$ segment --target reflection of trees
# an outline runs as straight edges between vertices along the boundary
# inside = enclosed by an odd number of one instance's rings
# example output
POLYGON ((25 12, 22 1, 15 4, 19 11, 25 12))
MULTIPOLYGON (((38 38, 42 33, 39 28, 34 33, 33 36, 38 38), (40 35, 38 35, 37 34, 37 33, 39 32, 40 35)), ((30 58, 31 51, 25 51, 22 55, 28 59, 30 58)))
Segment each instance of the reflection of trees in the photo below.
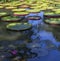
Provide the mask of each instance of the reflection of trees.
POLYGON ((54 36, 57 40, 58 41, 60 41, 60 27, 54 27, 52 31, 54 36))
POLYGON ((33 58, 37 56, 37 54, 33 52, 31 52, 31 49, 26 47, 26 46, 27 45, 23 44, 20 46, 16 46, 12 49, 6 49, 1 53, 5 52, 5 54, 9 54, 4 56, 6 57, 10 60, 15 61, 15 60, 17 61, 21 60, 19 61, 24 61, 22 60, 26 61, 26 59, 33 58), (15 49, 14 50, 14 48, 15 48, 15 49))

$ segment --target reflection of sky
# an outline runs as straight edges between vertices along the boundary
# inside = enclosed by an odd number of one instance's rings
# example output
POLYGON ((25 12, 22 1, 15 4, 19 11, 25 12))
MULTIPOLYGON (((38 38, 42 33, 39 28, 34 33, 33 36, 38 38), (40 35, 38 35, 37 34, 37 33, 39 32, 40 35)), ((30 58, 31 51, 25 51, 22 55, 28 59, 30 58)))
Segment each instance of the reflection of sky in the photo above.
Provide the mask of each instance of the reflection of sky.
POLYGON ((27 60, 29 61, 60 61, 60 52, 56 51, 57 50, 53 50, 49 52, 49 55, 37 57, 32 59, 27 60))
MULTIPOLYGON (((28 48, 31 48, 32 49, 31 51, 37 53, 38 55, 37 57, 34 58, 27 59, 27 61, 60 61, 60 51, 57 50, 57 48, 60 44, 59 42, 57 42, 53 35, 52 32, 49 31, 46 31, 45 29, 42 28, 42 29, 40 29, 40 30, 37 28, 37 26, 42 25, 44 24, 44 23, 42 19, 41 20, 38 20, 36 21, 36 20, 30 20, 27 22, 33 25, 32 31, 34 32, 33 35, 31 36, 31 39, 32 39, 32 43, 26 43, 26 41, 25 40, 23 41, 23 40, 20 40, 21 41, 17 40, 17 41, 13 41, 13 42, 11 42, 13 46, 14 43, 15 45, 23 44, 23 42, 24 42, 25 45, 25 42, 28 48), (40 24, 38 25, 38 24, 40 24), (39 30, 39 31, 38 30, 39 30)), ((41 16, 43 18, 43 12, 37 14, 33 14, 32 13, 27 16, 36 16, 36 15, 41 16)), ((7 42, 7 43, 5 42, 3 43, 3 45, 6 45, 7 47, 8 43, 10 43, 10 42, 7 42)), ((4 61, 6 61, 5 59, 4 61)), ((5 48, 6 49, 6 48, 5 48)))
MULTIPOLYGON (((37 53, 38 55, 36 58, 28 59, 28 61, 60 61, 60 52, 56 50, 58 46, 60 45, 60 43, 56 41, 53 35, 52 32, 47 32, 46 30, 43 30, 38 32, 37 30, 39 30, 37 28, 33 28, 33 30, 36 33, 35 35, 32 35, 31 39, 32 38, 33 42, 28 44, 27 45, 29 48, 32 48, 32 51, 37 53), (51 49, 50 50, 48 48, 46 48, 49 45, 49 48, 55 47, 55 49, 51 49), (49 44, 46 44, 46 40, 48 40, 49 41, 49 44), (38 40, 37 38, 39 38, 38 40), (35 39, 36 39, 36 40, 35 39), (50 45, 49 44, 50 44, 50 45)), ((42 20, 34 21, 32 20, 27 21, 34 26, 37 26, 39 23, 42 23, 43 24, 43 21, 42 20)), ((43 12, 39 13, 38 16, 41 16, 43 18, 43 12)), ((31 14, 29 16, 33 16, 38 14, 31 14)))

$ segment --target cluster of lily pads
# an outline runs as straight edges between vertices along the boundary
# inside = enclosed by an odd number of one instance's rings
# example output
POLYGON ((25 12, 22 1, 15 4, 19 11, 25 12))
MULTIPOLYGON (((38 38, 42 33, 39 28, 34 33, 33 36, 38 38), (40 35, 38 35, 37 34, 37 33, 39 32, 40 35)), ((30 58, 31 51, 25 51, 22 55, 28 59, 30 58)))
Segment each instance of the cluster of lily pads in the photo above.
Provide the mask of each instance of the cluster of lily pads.
MULTIPOLYGON (((26 16, 26 15, 29 15, 30 13, 39 13, 40 11, 44 11, 45 12, 44 15, 48 16, 48 17, 52 15, 59 15, 60 14, 60 4, 59 1, 56 1, 54 0, 52 1, 52 0, 49 1, 49 0, 47 1, 47 0, 41 0, 41 1, 40 0, 35 0, 33 1, 33 0, 31 0, 29 1, 29 0, 22 0, 20 1, 20 0, 17 0, 17 1, 5 2, 5 3, 0 3, 0 18, 1 18, 1 21, 14 22, 15 20, 16 22, 20 20, 19 16, 26 16), (9 16, 8 15, 9 15, 9 16), (5 16, 5 17, 4 17, 5 16)), ((55 20, 52 20, 55 23, 55 22, 58 23, 59 21, 58 20, 56 21, 55 20), (58 22, 57 21, 58 21, 58 22)))
MULTIPOLYGON (((34 1, 33 0, 26 0, 22 2, 21 1, 12 1, 12 2, 0 3, 0 21, 5 23, 5 22, 8 22, 10 24, 6 25, 7 30, 10 30, 10 31, 24 31, 32 28, 32 25, 27 23, 27 22, 25 22, 23 23, 23 22, 20 22, 22 20, 22 17, 21 16, 26 16, 26 15, 29 15, 30 13, 39 13, 40 11, 44 11, 45 12, 44 15, 45 15, 45 17, 49 17, 44 22, 49 24, 59 25, 60 24, 60 18, 53 18, 53 17, 58 17, 59 16, 60 17, 59 15, 60 15, 60 3, 58 1, 55 1, 55 0, 52 1, 47 1, 47 0, 34 0, 34 1), (40 2, 39 2, 40 1, 40 2), (57 15, 58 15, 58 16, 57 15), (13 23, 12 23, 13 22, 13 23)), ((13 51, 10 51, 10 53, 11 53, 13 58, 16 58, 16 55, 19 53, 19 54, 21 54, 20 52, 20 50, 13 50, 13 51), (16 53, 17 52, 17 53, 16 53)), ((35 56, 35 54, 31 54, 32 52, 29 52, 29 55, 28 54, 26 54, 26 57, 31 57, 33 55, 35 56), (31 56, 28 56, 31 55, 31 56)), ((38 17, 33 17, 31 16, 31 17, 29 17, 31 19, 33 18, 35 20, 34 18, 38 19, 38 17)), ((22 55, 24 55, 25 53, 22 53, 22 55)), ((24 57, 24 56, 21 56, 24 57)), ((40 17, 39 17, 40 18, 40 17)), ((25 51, 26 52, 26 51, 25 51)), ((19 55, 20 56, 20 55, 19 55)))
POLYGON ((35 1, 37 0, 31 1, 33 0, 30 1, 26 0, 22 2, 20 1, 7 2, 7 3, 0 4, 0 8, 3 8, 7 10, 13 11, 13 13, 18 14, 22 13, 21 14, 25 13, 28 14, 32 12, 32 13, 37 12, 39 12, 43 10, 45 11, 46 9, 46 11, 49 10, 54 10, 57 14, 60 13, 59 11, 60 7, 60 3, 57 1, 58 2, 54 1, 44 1, 44 0, 39 2, 39 0, 35 1), (30 10, 26 10, 26 8, 30 8, 30 10), (57 8, 57 13, 56 11, 57 8), (22 10, 22 8, 23 8, 23 9, 22 10), (25 12, 22 12, 23 11, 25 12))
MULTIPOLYGON (((22 2, 20 1, 7 2, 7 3, 0 4, 0 7, 3 8, 4 7, 6 9, 12 9, 25 8, 30 8, 34 10, 27 10, 30 12, 36 11, 40 12, 42 10, 46 10, 51 9, 52 10, 56 8, 60 9, 58 8, 60 8, 59 4, 60 4, 59 2, 51 1, 40 1, 39 3, 39 0, 35 1, 37 0, 31 1, 33 0, 29 1, 26 0, 22 2)), ((17 11, 18 11, 18 10, 17 9, 17 11)))

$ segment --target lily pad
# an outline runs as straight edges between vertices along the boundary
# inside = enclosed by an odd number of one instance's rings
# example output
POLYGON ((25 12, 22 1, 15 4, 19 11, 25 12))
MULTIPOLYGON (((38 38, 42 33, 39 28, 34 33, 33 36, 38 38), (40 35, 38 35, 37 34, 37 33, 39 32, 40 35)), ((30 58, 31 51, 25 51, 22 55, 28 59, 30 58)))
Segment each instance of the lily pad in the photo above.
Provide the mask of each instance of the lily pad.
POLYGON ((25 11, 27 9, 22 8, 20 9, 15 9, 11 10, 16 12, 17 11, 25 11))
POLYGON ((24 16, 30 14, 27 12, 14 12, 14 15, 17 16, 24 16))
POLYGON ((44 15, 45 18, 60 18, 60 17, 59 13, 58 15, 44 15))
POLYGON ((54 7, 49 7, 46 9, 54 9, 54 7))
POLYGON ((59 12, 58 13, 54 11, 50 11, 52 12, 46 12, 44 13, 44 17, 51 18, 60 18, 60 14, 58 14, 59 12))
POLYGON ((30 16, 29 15, 28 20, 40 20, 42 18, 39 16, 30 16))
POLYGON ((12 24, 8 24, 7 27, 8 30, 17 31, 22 31, 30 29, 32 26, 31 24, 25 23, 10 23, 12 24))
POLYGON ((54 15, 54 12, 46 12, 43 14, 48 15, 54 15))
POLYGON ((31 4, 31 6, 37 6, 37 4, 31 4))
POLYGON ((19 6, 21 8, 29 8, 31 6, 24 4, 19 6))
POLYGON ((44 20, 45 23, 55 25, 60 25, 60 18, 51 18, 44 20))
POLYGON ((0 17, 7 15, 7 13, 5 12, 0 12, 0 17))
POLYGON ((22 19, 16 16, 5 16, 4 18, 3 16, 1 20, 7 22, 15 22, 16 20, 16 22, 21 20, 22 19))
POLYGON ((30 9, 32 10, 27 10, 27 12, 32 13, 36 13, 40 12, 40 9, 30 9))
POLYGON ((7 9, 15 9, 17 7, 4 7, 7 9))
POLYGON ((19 3, 15 4, 15 6, 19 6, 23 4, 24 3, 19 3))
POLYGON ((60 9, 55 9, 55 14, 60 14, 60 9))
POLYGON ((4 7, 2 6, 0 6, 0 9, 4 7))
POLYGON ((6 4, 2 4, 5 6, 10 5, 10 3, 4 3, 6 4))

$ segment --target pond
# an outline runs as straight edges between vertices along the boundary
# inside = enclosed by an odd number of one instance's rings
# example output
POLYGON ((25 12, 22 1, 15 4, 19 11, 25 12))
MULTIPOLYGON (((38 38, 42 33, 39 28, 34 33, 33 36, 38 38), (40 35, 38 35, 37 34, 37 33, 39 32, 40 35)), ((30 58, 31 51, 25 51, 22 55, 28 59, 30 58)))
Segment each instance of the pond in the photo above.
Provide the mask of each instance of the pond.
MULTIPOLYGON (((21 32, 17 32, 7 31, 5 28, 7 27, 5 25, 8 23, 4 23, 0 22, 0 60, 3 61, 16 61, 14 60, 19 61, 60 61, 60 36, 59 38, 60 35, 59 30, 60 32, 59 27, 57 28, 52 27, 51 25, 47 24, 44 23, 43 14, 43 12, 39 13, 37 15, 42 17, 42 19, 38 20, 28 20, 28 23, 32 24, 33 28, 32 26, 31 32, 27 31, 20 33, 21 32), (10 52, 12 52, 12 57, 11 59, 11 55, 10 52), (25 35, 27 32, 27 36, 25 35), (13 50, 11 51, 9 50, 13 50)), ((36 14, 31 14, 28 16, 36 16, 36 14)))

